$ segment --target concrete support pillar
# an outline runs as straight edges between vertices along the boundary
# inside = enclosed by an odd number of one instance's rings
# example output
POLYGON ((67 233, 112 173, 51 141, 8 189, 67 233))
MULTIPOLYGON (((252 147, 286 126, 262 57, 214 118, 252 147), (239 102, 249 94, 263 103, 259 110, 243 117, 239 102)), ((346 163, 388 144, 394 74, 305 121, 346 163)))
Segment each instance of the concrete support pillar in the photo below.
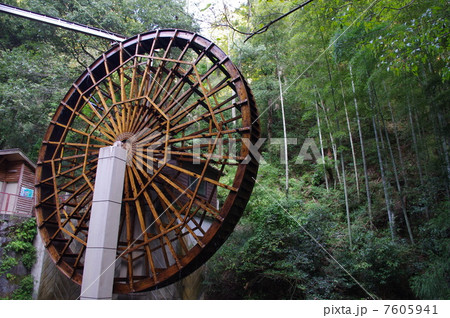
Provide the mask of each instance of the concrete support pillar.
POLYGON ((80 299, 112 299, 112 290, 113 286, 116 251, 122 199, 127 152, 118 142, 113 146, 100 149, 98 164, 97 169, 89 227, 87 246, 85 255, 83 276, 80 299))

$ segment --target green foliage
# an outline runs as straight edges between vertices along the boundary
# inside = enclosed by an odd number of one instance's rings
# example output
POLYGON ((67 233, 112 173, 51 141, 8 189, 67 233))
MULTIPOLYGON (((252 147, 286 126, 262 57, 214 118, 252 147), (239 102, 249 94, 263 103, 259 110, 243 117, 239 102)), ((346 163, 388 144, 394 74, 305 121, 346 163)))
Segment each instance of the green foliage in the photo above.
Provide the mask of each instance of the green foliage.
POLYGON ((61 64, 63 59, 48 58, 56 53, 50 48, 40 45, 31 50, 23 46, 6 51, 0 50, 0 137, 0 148, 19 147, 24 151, 29 154, 32 159, 36 158, 38 147, 54 109, 63 95, 63 89, 57 85, 68 85, 70 73, 61 64))
MULTIPOLYGON (((21 148, 31 160, 36 160, 41 141, 57 106, 69 88, 84 68, 93 62, 95 58, 111 47, 110 43, 105 40, 6 14, 1 14, 0 19, 0 99, 0 149, 21 148)), ((69 2, 61 0, 9 0, 3 2, 28 10, 107 30, 129 36, 159 28, 178 28, 199 31, 198 25, 185 10, 185 2, 181 0, 158 0, 154 1, 132 0, 97 0, 93 1, 81 0, 69 2)))
POLYGON ((17 239, 21 241, 31 243, 34 239, 37 233, 36 220, 33 218, 29 218, 18 226, 16 227, 15 232, 14 234, 17 239))
MULTIPOLYGON (((322 137, 326 165, 315 162, 294 163, 302 145, 289 146, 289 200, 284 198, 284 165, 279 162, 280 147, 265 143, 261 150, 268 164, 260 166, 258 178, 249 203, 237 230, 209 263, 206 278, 207 294, 213 298, 298 298, 357 299, 370 297, 359 284, 378 297, 386 299, 412 298, 433 299, 448 299, 450 287, 448 260, 450 251, 448 237, 448 203, 449 184, 448 147, 449 64, 447 27, 449 6, 444 0, 417 1, 395 0, 381 2, 332 0, 315 2, 270 26, 265 32, 256 35, 246 42, 235 31, 225 30, 234 41, 230 52, 250 82, 260 111, 263 137, 283 137, 279 102, 278 69, 282 69, 282 82, 288 135, 302 142, 307 137, 313 137, 319 147, 319 131, 322 137), (374 115, 379 123, 378 141, 386 179, 383 184, 372 122, 374 115), (367 168, 363 171, 361 143, 356 115, 357 105, 367 168), (347 221, 341 160, 345 168, 349 215, 347 221), (394 240, 390 236, 387 206, 392 210, 395 227, 394 240), (369 218, 364 175, 368 178, 372 218, 369 218), (403 206, 406 212, 415 244, 410 243, 403 206), (347 127, 344 102, 348 113, 350 132, 347 127), (343 266, 359 283, 344 272, 337 262, 343 266), (352 249, 349 245, 348 226, 352 235, 352 249), (335 261, 325 254, 319 243, 328 251, 335 261), (353 162, 352 145, 357 157, 353 162), (337 149, 337 163, 332 149, 337 149), (385 197, 385 188, 390 197, 389 202, 385 197), (325 189, 325 177, 329 188, 325 189)), ((227 18, 242 31, 255 30, 296 6, 301 1, 252 1, 250 8, 243 6, 227 18)))
POLYGON ((10 273, 6 273, 6 276, 7 280, 12 281, 16 279, 16 275, 10 273))
POLYGON ((342 261, 345 267, 349 269, 358 280, 364 283, 365 287, 373 293, 382 299, 405 298, 411 298, 411 293, 408 287, 408 278, 411 274, 409 270, 408 262, 414 257, 413 252, 403 244, 392 242, 388 234, 379 237, 375 236, 373 232, 366 229, 356 229, 353 232, 353 238, 354 248, 352 254, 345 251, 339 251, 344 254, 338 256, 342 261))
POLYGON ((31 300, 32 298, 33 289, 34 285, 33 277, 31 275, 27 275, 21 280, 17 289, 12 293, 11 298, 13 300, 31 300))
POLYGON ((34 247, 31 249, 27 250, 27 252, 22 254, 22 263, 27 270, 31 270, 36 261, 36 252, 34 248, 34 247))
POLYGON ((448 263, 448 254, 446 258, 437 258, 428 263, 425 270, 420 275, 414 276, 411 280, 411 286, 415 294, 421 299, 430 299, 434 300, 438 299, 443 300, 447 300, 450 298, 449 283, 449 279, 450 267, 448 263))
POLYGON ((36 251, 32 243, 37 233, 36 222, 34 218, 29 218, 10 227, 8 232, 8 240, 4 247, 4 251, 1 259, 0 260, 0 275, 5 275, 10 282, 18 285, 10 297, 13 299, 31 299, 33 288, 33 280, 30 275, 23 277, 18 276, 14 274, 16 266, 23 265, 27 271, 30 271, 36 260, 36 251))
POLYGON ((303 282, 306 278, 306 274, 301 271, 297 266, 301 264, 307 265, 308 261, 295 256, 299 251, 301 240, 294 230, 293 220, 283 212, 280 206, 271 204, 261 211, 263 214, 254 217, 256 222, 255 231, 245 244, 240 252, 242 259, 239 268, 239 274, 245 277, 246 285, 248 292, 248 296, 254 298, 288 298, 294 294, 298 294, 300 290, 304 289, 303 282))
POLYGON ((6 273, 14 267, 18 265, 19 264, 17 259, 14 257, 9 256, 7 257, 3 257, 0 264, 0 275, 2 275, 6 273))
POLYGON ((439 205, 436 210, 436 216, 425 224, 421 229, 421 235, 425 238, 420 247, 421 256, 428 259, 427 263, 417 262, 415 264, 418 274, 413 276, 411 280, 411 286, 416 295, 422 299, 449 299, 450 295, 450 265, 448 261, 450 257, 450 240, 448 234, 450 231, 450 221, 448 217, 448 213, 450 206, 450 202, 447 201, 439 205))
POLYGON ((297 200, 292 200, 276 202, 273 197, 269 196, 270 203, 264 206, 260 205, 243 219, 237 230, 208 264, 205 284, 209 295, 214 298, 237 299, 241 298, 256 299, 300 299, 333 298, 338 297, 334 292, 339 285, 346 285, 346 281, 339 277, 331 277, 325 270, 326 257, 310 236, 311 235, 326 246, 331 237, 333 227, 333 216, 329 209, 319 204, 306 206, 297 200), (223 289, 224 283, 227 288, 223 289))

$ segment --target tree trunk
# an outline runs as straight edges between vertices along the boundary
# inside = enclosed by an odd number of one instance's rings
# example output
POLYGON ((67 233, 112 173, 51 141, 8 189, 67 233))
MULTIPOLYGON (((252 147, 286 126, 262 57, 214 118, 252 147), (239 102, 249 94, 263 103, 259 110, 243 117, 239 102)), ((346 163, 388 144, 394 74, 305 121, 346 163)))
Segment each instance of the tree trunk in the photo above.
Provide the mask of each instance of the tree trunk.
POLYGON ((414 245, 414 241, 412 231, 410 226, 409 219, 407 214, 406 207, 403 200, 403 194, 398 175, 397 171, 397 167, 395 161, 393 153, 388 134, 386 127, 383 120, 384 131, 385 133, 385 137, 387 141, 388 149, 389 151, 392 164, 392 168, 394 173, 395 180, 400 199, 401 206, 407 229, 411 243, 412 244, 414 245))
POLYGON ((354 84, 351 65, 349 67, 352 85, 352 88, 354 96, 355 111, 357 120, 359 136, 361 148, 361 153, 363 162, 363 166, 366 192, 368 208, 369 219, 371 227, 373 227, 373 221, 371 205, 371 196, 369 184, 369 180, 368 176, 366 159, 365 154, 364 142, 362 132, 361 123, 358 110, 358 106, 357 102, 355 86, 354 84))
MULTIPOLYGON (((378 158, 380 169, 380 173, 382 178, 382 182, 385 199, 386 209, 387 209, 388 221, 391 233, 391 237, 394 242, 395 225, 394 215, 391 208, 391 201, 389 193, 389 189, 387 181, 385 174, 385 169, 383 161, 382 154, 380 147, 380 143, 383 150, 385 150, 383 138, 381 132, 381 128, 379 137, 378 135, 377 125, 375 119, 375 115, 372 115, 372 122, 373 126, 378 158)), ((375 111, 375 95, 372 89, 372 87, 369 82, 368 87, 368 91, 370 106, 372 111, 375 111)), ((378 113, 380 116, 381 114, 379 111, 378 113)), ((378 114, 377 117, 378 120, 378 114)))
MULTIPOLYGON (((272 133, 273 115, 272 100, 269 99, 268 104, 268 109, 267 128, 267 135, 269 140, 273 139, 272 138, 272 133)), ((232 111, 233 109, 235 113, 236 111, 234 107, 233 106, 232 111)), ((233 118, 237 115, 233 114, 232 114, 233 118)), ((235 124, 235 121, 232 122, 235 124)))
MULTIPOLYGON (((414 151, 415 151, 416 163, 419 175, 419 179, 422 190, 424 187, 424 183, 422 170, 418 147, 417 144, 417 140, 415 131, 414 127, 414 123, 413 121, 411 107, 409 101, 409 97, 408 95, 407 100, 410 126, 413 143, 414 151)), ((429 218, 428 206, 426 204, 425 206, 425 213, 427 218, 429 218)))
MULTIPOLYGON (((334 142, 331 130, 331 126, 329 122, 328 115, 324 106, 322 98, 320 98, 323 110, 324 110, 325 114, 325 118, 329 129, 331 142, 332 142, 333 155, 334 155, 336 173, 339 184, 342 184, 337 159, 337 147, 335 142, 334 142)), ((330 63, 329 62, 328 55, 324 54, 325 59, 327 68, 328 77, 330 85, 331 91, 331 95, 333 102, 335 110, 337 113, 337 108, 335 96, 334 87, 332 79, 330 63)), ((327 45, 323 35, 322 29, 320 27, 319 29, 322 43, 324 47, 324 53, 326 53, 326 47, 327 45)), ((318 15, 317 20, 320 25, 320 20, 318 15)), ((339 131, 339 126, 338 129, 339 131)))
POLYGON ((420 163, 419 152, 418 148, 416 135, 414 127, 414 125, 411 108, 409 102, 409 97, 408 100, 408 106, 409 120, 411 131, 412 138, 414 150, 415 152, 416 162, 417 168, 419 175, 420 184, 423 186, 424 182, 423 181, 423 177, 422 168, 420 163))
POLYGON ((329 187, 327 174, 325 158, 323 146, 323 142, 321 130, 320 119, 318 106, 318 102, 317 101, 315 105, 316 107, 316 113, 317 123, 319 135, 320 147, 322 159, 322 163, 323 165, 325 182, 327 191, 329 192, 329 187))
POLYGON ((392 240, 394 240, 394 218, 393 214, 391 210, 390 198, 386 180, 385 176, 383 163, 382 156, 379 143, 377 128, 375 120, 375 116, 372 116, 372 121, 375 137, 377 151, 379 164, 380 166, 380 171, 382 179, 383 189, 385 197, 386 208, 387 208, 388 219, 391 235, 392 240))
POLYGON ((358 199, 359 202, 360 198, 360 191, 359 182, 358 171, 357 167, 356 158, 353 140, 351 130, 350 120, 349 119, 347 107, 345 99, 343 85, 341 81, 341 86, 343 101, 346 118, 347 125, 349 136, 353 161, 354 168, 355 174, 355 181, 358 199))
MULTIPOLYGON (((426 176, 430 176, 427 163, 431 161, 430 154, 428 145, 424 140, 424 131, 423 126, 421 126, 417 111, 414 107, 412 110, 413 120, 416 124, 415 127, 417 128, 416 132, 416 136, 419 152, 419 154, 422 154, 422 159, 424 154, 425 160, 421 161, 424 162, 423 169, 423 175, 426 176)), ((439 144, 438 140, 436 140, 438 145, 439 144)))
MULTIPOLYGON (((404 187, 407 188, 407 175, 405 170, 405 166, 401 149, 400 142, 398 134, 398 128, 396 119, 395 119, 393 111, 389 98, 387 102, 391 117, 394 129, 394 133, 396 141, 398 154, 402 174, 402 178, 404 183, 404 187)), ((385 86, 385 90, 387 94, 386 88, 385 86)))
MULTIPOLYGON (((396 164, 387 130, 383 117, 382 118, 385 135, 387 142, 394 173, 397 188, 398 194, 399 192, 401 206, 405 221, 405 222, 411 243, 414 245, 414 241, 412 231, 410 225, 404 200, 403 201, 404 195, 399 180, 396 164)), ((400 163, 402 167, 402 172, 405 186, 406 188, 406 180, 403 161, 399 141, 396 122, 394 118, 392 108, 390 102, 388 94, 387 96, 387 101, 388 105, 391 115, 392 122, 394 126, 394 132, 397 144, 399 156, 400 163)), ((385 85, 384 88, 387 94, 385 85)))
MULTIPOLYGON (((352 250, 353 249, 352 244, 352 229, 350 219, 350 208, 348 204, 347 182, 345 178, 345 173, 344 154, 342 150, 340 151, 341 157, 342 180, 342 183, 344 187, 345 210, 347 217, 348 238, 350 245, 350 250, 352 250)), ((338 111, 336 102, 334 98, 334 91, 332 88, 333 94, 334 110, 338 115, 338 111)), ((337 130, 340 131, 339 119, 336 116, 336 122, 337 130)), ((329 65, 328 67, 328 71, 330 78, 330 83, 331 81, 331 75, 329 65)), ((341 146, 341 138, 339 138, 339 146, 341 146)), ((345 111, 347 112, 347 107, 345 107, 345 111)), ((345 98, 344 100, 344 106, 345 104, 345 98)), ((350 142, 352 142, 350 136, 350 142)), ((327 61, 327 66, 328 64, 328 59, 327 61)), ((348 121, 348 117, 347 115, 347 119, 348 121)))
POLYGON ((343 154, 341 151, 341 160, 342 176, 344 192, 345 203, 346 209, 346 213, 348 228, 349 242, 350 250, 352 250, 352 239, 351 224, 349 207, 348 196, 346 181, 345 172, 345 168, 343 154))
POLYGON ((286 126, 285 117, 284 106, 283 93, 281 79, 281 69, 280 71, 277 67, 280 93, 280 100, 282 115, 283 130, 284 136, 284 142, 285 164, 285 179, 286 177, 285 185, 285 189, 286 197, 288 197, 289 189, 289 170, 288 159, 287 138, 286 126))
POLYGON ((325 106, 321 97, 320 93, 316 88, 321 105, 321 107, 324 113, 325 117, 325 121, 329 132, 333 155, 336 174, 339 184, 341 184, 341 178, 338 165, 337 150, 336 144, 333 137, 332 133, 332 129, 325 106))
MULTIPOLYGON (((450 179, 450 161, 448 151, 448 140, 447 135, 443 134, 442 141, 442 145, 446 167, 446 176, 447 174, 446 185, 447 196, 449 199, 450 195, 449 187, 450 179)), ((443 116, 441 112, 438 112, 437 117, 438 115, 438 120, 441 131, 445 131, 444 122, 443 116)))

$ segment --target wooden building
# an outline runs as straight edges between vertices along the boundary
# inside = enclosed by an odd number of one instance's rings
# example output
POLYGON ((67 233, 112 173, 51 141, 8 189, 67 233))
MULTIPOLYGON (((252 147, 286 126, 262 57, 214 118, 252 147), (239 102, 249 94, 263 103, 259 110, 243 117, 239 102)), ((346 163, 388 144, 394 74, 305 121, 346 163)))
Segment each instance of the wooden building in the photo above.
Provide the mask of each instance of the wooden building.
POLYGON ((19 149, 9 149, 5 150, 0 150, 0 213, 5 214, 13 214, 25 216, 32 216, 34 213, 34 193, 35 173, 36 165, 19 149))

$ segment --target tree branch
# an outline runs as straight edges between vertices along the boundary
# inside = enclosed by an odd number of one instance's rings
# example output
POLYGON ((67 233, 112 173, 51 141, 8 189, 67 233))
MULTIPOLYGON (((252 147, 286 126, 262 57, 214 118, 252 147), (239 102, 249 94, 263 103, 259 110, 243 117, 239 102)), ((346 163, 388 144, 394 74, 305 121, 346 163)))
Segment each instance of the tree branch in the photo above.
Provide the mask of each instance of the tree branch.
POLYGON ((383 7, 383 9, 396 10, 402 10, 412 5, 416 0, 411 0, 409 3, 401 7, 397 8, 387 6, 383 7))
POLYGON ((244 41, 244 43, 255 35, 260 34, 266 32, 271 25, 275 23, 289 15, 301 8, 305 6, 315 0, 307 0, 298 6, 294 8, 288 12, 273 20, 268 23, 258 30, 250 34, 244 41))
POLYGON ((213 26, 223 26, 227 27, 236 32, 240 34, 246 35, 250 35, 253 33, 249 32, 246 32, 238 30, 237 28, 233 26, 228 17, 228 10, 226 5, 224 3, 224 16, 226 24, 216 24, 213 26))
POLYGON ((386 10, 393 10, 400 11, 412 5, 416 0, 411 0, 410 2, 401 7, 396 8, 394 7, 384 6, 380 11, 377 16, 380 16, 383 11, 386 10))

